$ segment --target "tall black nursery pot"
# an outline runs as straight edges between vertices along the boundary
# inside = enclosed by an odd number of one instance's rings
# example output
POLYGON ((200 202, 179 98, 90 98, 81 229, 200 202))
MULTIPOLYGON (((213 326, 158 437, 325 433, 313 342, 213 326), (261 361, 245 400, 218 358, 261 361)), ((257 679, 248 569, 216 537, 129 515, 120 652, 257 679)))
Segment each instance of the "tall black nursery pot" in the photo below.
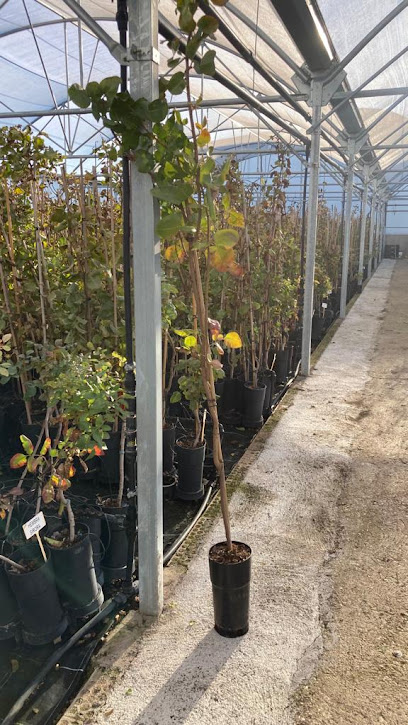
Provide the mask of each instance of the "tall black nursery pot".
POLYGON ((100 467, 99 477, 101 481, 107 482, 111 483, 111 482, 119 480, 119 471, 120 465, 119 461, 120 457, 120 444, 121 432, 119 430, 110 432, 109 438, 105 441, 106 445, 103 455, 99 457, 100 467))
POLYGON ((128 547, 127 522, 127 514, 129 505, 127 501, 122 502, 121 507, 108 505, 108 498, 101 499, 102 510, 104 514, 102 521, 102 542, 105 548, 105 552, 102 561, 102 570, 104 574, 105 584, 109 585, 112 581, 126 578, 128 547))
POLYGON ((242 381, 235 378, 226 378, 225 377, 220 399, 218 404, 222 421, 228 424, 235 425, 240 425, 242 420, 243 400, 243 385, 242 381))
POLYGON ((176 443, 176 450, 178 466, 178 481, 176 490, 178 498, 185 500, 197 500, 202 498, 204 494, 203 473, 206 445, 205 443, 194 448, 190 446, 183 445, 188 439, 179 439, 176 443))
POLYGON ((69 624, 62 610, 55 582, 51 559, 44 563, 37 544, 29 544, 12 553, 10 559, 23 564, 32 561, 38 562, 38 568, 24 573, 15 573, 8 565, 6 568, 8 580, 17 602, 22 624, 22 636, 25 643, 31 645, 44 645, 52 642, 63 634, 69 624))
POLYGON ((98 506, 89 506, 85 505, 75 513, 77 521, 85 524, 88 528, 91 541, 95 571, 98 583, 102 586, 104 583, 104 575, 102 569, 101 563, 103 555, 102 532, 102 520, 103 516, 102 509, 98 506))
MULTIPOLYGON (((16 599, 12 593, 6 572, 4 563, 0 560, 0 640, 5 640, 16 636, 19 628, 19 617, 16 599)), ((5 541, 0 542, 0 553, 10 558, 12 551, 12 546, 5 541)))
POLYGON ((265 394, 262 413, 264 418, 267 418, 271 413, 275 390, 276 375, 275 371, 271 370, 264 370, 260 376, 260 380, 265 386, 265 394))
POLYGON ((175 426, 170 425, 166 425, 163 429, 162 433, 163 439, 163 474, 169 476, 174 475, 175 471, 174 459, 175 443, 176 431, 175 426))
MULTIPOLYGON (((209 560, 210 576, 212 585, 215 627, 216 631, 222 636, 231 638, 241 636, 247 633, 249 626, 249 610, 251 566, 251 548, 247 545, 236 541, 232 543, 244 548, 248 555, 246 559, 235 563, 215 560, 214 556, 220 544, 212 546, 209 552, 209 560)), ((226 546, 226 541, 220 545, 226 546)))
POLYGON ((258 386, 255 388, 248 382, 244 384, 244 410, 242 423, 244 427, 255 428, 263 424, 263 411, 266 389, 266 385, 263 383, 258 383, 258 386))
POLYGON ((277 384, 283 384, 287 382, 289 370, 290 354, 291 350, 287 347, 283 350, 279 350, 276 352, 276 356, 274 365, 274 369, 276 374, 276 380, 277 384))
POLYGON ((48 547, 54 570, 57 587, 62 603, 73 621, 95 613, 99 610, 104 600, 102 589, 97 581, 94 564, 92 547, 88 527, 82 523, 76 523, 76 531, 79 539, 71 545, 58 548, 49 545, 48 547))

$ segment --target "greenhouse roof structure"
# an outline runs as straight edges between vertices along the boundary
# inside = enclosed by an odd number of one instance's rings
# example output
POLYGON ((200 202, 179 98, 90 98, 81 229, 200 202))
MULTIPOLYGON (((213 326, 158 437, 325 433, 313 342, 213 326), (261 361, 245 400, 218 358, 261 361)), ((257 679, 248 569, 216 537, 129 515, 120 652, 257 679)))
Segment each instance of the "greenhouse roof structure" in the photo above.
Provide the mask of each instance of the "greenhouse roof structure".
MULTIPOLYGON (((200 76, 193 78, 192 89, 197 98, 201 96, 216 147, 232 147, 240 151, 281 139, 301 155, 309 143, 312 112, 309 96, 310 77, 332 77, 322 108, 322 159, 342 169, 349 155, 348 138, 356 139, 355 169, 362 179, 365 167, 370 177, 384 187, 384 198, 390 198, 403 188, 408 128, 408 72, 406 63, 408 15, 406 2, 367 0, 357 3, 353 0, 337 3, 332 0, 273 0, 230 0, 225 6, 215 9, 220 25, 216 35, 206 45, 216 47, 216 76, 212 78, 200 76)), ((118 73, 118 52, 115 58, 110 51, 118 42, 116 4, 108 0, 83 0, 78 4, 106 34, 104 39, 83 20, 78 20, 73 3, 62 0, 0 0, 0 115, 2 124, 29 124, 48 135, 55 147, 68 156, 88 156, 109 135, 87 111, 79 115, 68 101, 68 86, 73 83, 85 83, 118 73)), ((159 0, 160 73, 167 74, 168 39, 177 35, 173 0, 159 0)))

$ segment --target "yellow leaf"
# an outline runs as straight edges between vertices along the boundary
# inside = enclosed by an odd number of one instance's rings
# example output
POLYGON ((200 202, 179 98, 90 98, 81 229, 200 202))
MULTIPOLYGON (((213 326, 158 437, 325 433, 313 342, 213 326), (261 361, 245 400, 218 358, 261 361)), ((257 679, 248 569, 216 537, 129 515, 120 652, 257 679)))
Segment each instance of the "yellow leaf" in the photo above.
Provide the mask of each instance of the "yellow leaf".
POLYGON ((183 330, 175 329, 174 331, 176 335, 180 336, 181 337, 186 337, 188 333, 187 332, 183 330))
POLYGON ((197 138, 197 143, 200 148, 209 144, 211 140, 211 136, 207 129, 203 129, 197 138))
POLYGON ((244 228, 245 224, 245 222, 244 217, 242 213, 233 209, 231 209, 229 213, 227 218, 230 225, 241 228, 244 228))
POLYGON ((6 518, 6 511, 4 509, 0 509, 0 519, 3 520, 6 518))
POLYGON ((197 341, 196 337, 192 335, 189 335, 184 338, 184 346, 189 349, 194 347, 197 345, 197 341))
POLYGON ((224 341, 228 348, 233 349, 238 349, 242 347, 242 341, 238 333, 233 331, 228 333, 227 334, 224 339, 224 341))

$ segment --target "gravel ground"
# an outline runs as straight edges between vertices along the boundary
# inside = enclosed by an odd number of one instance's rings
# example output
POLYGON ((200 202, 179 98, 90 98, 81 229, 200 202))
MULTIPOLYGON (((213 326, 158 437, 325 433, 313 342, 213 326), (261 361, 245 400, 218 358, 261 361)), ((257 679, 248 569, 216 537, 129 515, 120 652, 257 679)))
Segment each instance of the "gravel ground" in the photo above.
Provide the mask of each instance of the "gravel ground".
MULTIPOLYGON (((404 344, 408 346, 408 329, 395 338, 395 309, 392 304, 383 320, 394 262, 383 262, 320 359, 311 377, 299 383, 297 394, 246 474, 246 481, 233 496, 231 507, 234 538, 250 543, 253 551, 252 602, 250 631, 245 637, 227 641, 214 632, 207 557, 209 545, 223 538, 220 522, 214 525, 181 578, 177 561, 167 571, 176 584, 169 586, 164 613, 160 621, 146 626, 136 613, 99 656, 93 677, 62 719, 60 725, 119 723, 126 725, 289 725, 300 723, 315 725, 406 722, 401 677, 405 670, 404 613, 402 565, 403 507, 402 470, 405 443, 395 441, 403 436, 404 371, 404 344), (378 714, 395 703, 395 714, 381 721, 378 714), (394 390, 399 407, 384 398, 394 390), (387 335, 387 357, 378 334, 387 335), (387 697, 382 695, 385 681, 391 687, 387 697), (304 687, 318 666, 318 675, 304 687), (394 512, 388 520, 388 505, 394 512), (367 449, 359 449, 367 440, 367 449)), ((408 267, 398 262, 393 293, 408 294, 402 283, 408 267)))
POLYGON ((332 568, 332 594, 329 632, 325 642, 326 651, 312 680, 297 692, 296 723, 312 725, 402 725, 408 722, 407 686, 408 682, 408 521, 408 396, 408 261, 401 260, 397 263, 392 280, 390 295, 375 344, 375 351, 368 382, 364 391, 354 399, 356 427, 351 453, 352 467, 343 490, 339 508, 339 551, 332 568))

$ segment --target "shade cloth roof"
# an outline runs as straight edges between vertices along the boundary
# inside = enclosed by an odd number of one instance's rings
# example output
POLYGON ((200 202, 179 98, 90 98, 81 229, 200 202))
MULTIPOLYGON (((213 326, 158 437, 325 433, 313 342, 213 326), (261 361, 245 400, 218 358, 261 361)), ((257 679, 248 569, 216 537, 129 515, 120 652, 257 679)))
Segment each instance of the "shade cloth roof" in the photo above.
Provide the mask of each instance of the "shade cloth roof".
MULTIPOLYGON (((72 82, 85 83, 118 73, 118 65, 102 42, 78 20, 62 0, 0 0, 0 124, 31 124, 35 128, 48 134, 51 142, 61 151, 69 155, 90 155, 108 134, 90 115, 28 116, 22 113, 46 112, 53 109, 69 108, 67 88, 72 82)), ((266 72, 261 74, 232 45, 219 30, 215 39, 217 69, 223 77, 256 98, 273 96, 273 102, 264 103, 265 110, 277 116, 278 122, 236 101, 236 94, 216 80, 200 76, 192 79, 192 91, 207 103, 216 102, 214 108, 206 110, 216 147, 235 146, 242 150, 249 144, 266 142, 277 132, 284 141, 299 147, 307 140, 311 109, 299 93, 293 80, 294 68, 303 66, 304 58, 270 0, 230 0, 226 7, 215 9, 227 27, 266 72), (292 105, 282 97, 279 101, 277 88, 291 96, 297 95, 292 105)), ((335 59, 341 61, 367 33, 399 3, 394 0, 320 0, 300 0, 309 6, 325 28, 335 59)), ((347 66, 346 88, 355 89, 408 44, 408 12, 406 8, 378 34, 347 66)), ((378 145, 397 146, 375 151, 379 166, 377 170, 404 171, 404 123, 408 123, 408 100, 404 99, 369 131, 369 141, 374 148, 378 145)), ((347 130, 338 114, 322 124, 324 153, 336 163, 345 164, 346 140, 338 134, 347 130)), ((398 94, 356 98, 352 103, 362 127, 368 127, 402 95, 398 94)), ((365 91, 375 89, 408 88, 408 65, 404 55, 366 87, 365 91)), ((115 18, 117 4, 108 0, 82 0, 81 5, 114 38, 118 40, 115 18)), ((160 18, 177 31, 173 0, 159 0, 160 18)), ((160 73, 168 73, 166 61, 170 52, 163 38, 160 47, 160 73)), ((386 180, 394 183, 404 176, 390 173, 386 180)), ((331 105, 322 110, 327 114, 331 105)))

